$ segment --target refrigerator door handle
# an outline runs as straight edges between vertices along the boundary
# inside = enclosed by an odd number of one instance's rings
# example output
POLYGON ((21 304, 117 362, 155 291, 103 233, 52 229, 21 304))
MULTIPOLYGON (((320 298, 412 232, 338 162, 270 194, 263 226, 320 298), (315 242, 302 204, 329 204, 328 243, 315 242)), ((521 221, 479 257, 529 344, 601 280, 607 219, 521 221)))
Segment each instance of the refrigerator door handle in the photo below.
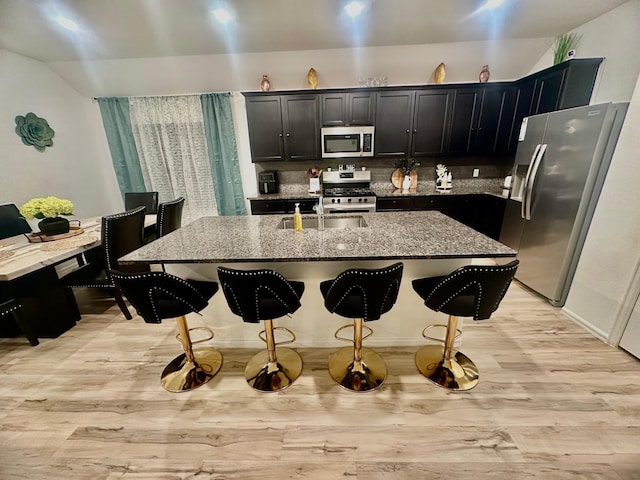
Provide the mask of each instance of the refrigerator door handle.
POLYGON ((534 163, 529 181, 526 186, 527 190, 526 197, 525 216, 525 220, 531 220, 531 214, 532 198, 533 190, 537 176, 538 169, 544 155, 546 151, 547 144, 542 144, 534 163))
POLYGON ((530 179, 531 172, 538 155, 539 151, 541 147, 541 144, 537 144, 532 155, 525 177, 522 189, 523 193, 521 203, 521 218, 524 219, 526 218, 526 209, 528 184, 530 179))

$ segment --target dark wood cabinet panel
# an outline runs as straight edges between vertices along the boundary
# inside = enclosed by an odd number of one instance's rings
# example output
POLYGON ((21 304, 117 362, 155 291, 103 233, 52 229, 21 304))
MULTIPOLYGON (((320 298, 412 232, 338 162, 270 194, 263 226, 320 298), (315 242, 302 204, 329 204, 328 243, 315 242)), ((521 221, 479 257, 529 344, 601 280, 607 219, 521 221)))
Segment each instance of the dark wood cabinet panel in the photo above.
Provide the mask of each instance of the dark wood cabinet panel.
POLYGON ((390 91, 388 92, 379 92, 376 98, 375 145, 374 152, 376 157, 400 157, 409 155, 410 136, 414 98, 414 91, 390 91))
POLYGON ((291 160, 311 160, 320 158, 318 99, 316 95, 311 95, 253 96, 247 98, 246 106, 251 152, 253 162, 261 162, 291 160))
POLYGON ((509 144, 516 104, 516 89, 510 86, 494 88, 490 86, 484 90, 477 125, 475 144, 473 150, 477 153, 494 153, 503 154, 509 152, 509 144))
POLYGON ((286 199, 285 202, 285 213, 290 214, 294 213, 296 203, 299 204, 300 212, 306 214, 311 213, 315 213, 315 208, 318 202, 318 199, 286 199))
POLYGON ((281 107, 281 102, 279 97, 269 96, 263 97, 255 97, 247 98, 246 107, 251 152, 253 162, 278 161, 284 159, 283 137, 281 107))
POLYGON ((285 211, 285 204, 284 200, 251 200, 250 202, 252 215, 273 214, 279 213, 284 215, 285 211))
POLYGON ((523 118, 529 116, 531 109, 535 85, 535 79, 522 82, 516 87, 515 111, 509 138, 509 151, 514 152, 516 151, 519 134, 523 118))
POLYGON ((321 122, 322 126, 340 126, 363 125, 373 125, 375 118, 375 93, 369 92, 361 92, 351 93, 338 92, 334 93, 321 95, 321 122))
POLYGON ((547 73, 536 78, 534 93, 534 102, 532 106, 531 115, 546 113, 557 110, 558 108, 562 85, 566 70, 560 70, 547 73))
POLYGON ((413 156, 425 156, 442 154, 446 152, 447 129, 451 100, 454 90, 440 90, 435 90, 417 91, 415 95, 415 102, 413 124, 413 132, 411 154, 413 156))
POLYGON ((414 210, 414 197, 378 197, 376 200, 376 211, 391 211, 414 210))
POLYGON ((318 99, 316 95, 309 95, 281 96, 283 104, 282 112, 284 136, 285 158, 288 160, 312 160, 320 158, 320 139, 319 141, 320 128, 318 120, 318 99))
POLYGON ((453 154, 465 154, 470 153, 472 146, 472 140, 475 134, 478 113, 479 111, 479 98, 482 94, 480 88, 474 88, 470 89, 457 89, 454 96, 452 112, 448 153, 453 154))

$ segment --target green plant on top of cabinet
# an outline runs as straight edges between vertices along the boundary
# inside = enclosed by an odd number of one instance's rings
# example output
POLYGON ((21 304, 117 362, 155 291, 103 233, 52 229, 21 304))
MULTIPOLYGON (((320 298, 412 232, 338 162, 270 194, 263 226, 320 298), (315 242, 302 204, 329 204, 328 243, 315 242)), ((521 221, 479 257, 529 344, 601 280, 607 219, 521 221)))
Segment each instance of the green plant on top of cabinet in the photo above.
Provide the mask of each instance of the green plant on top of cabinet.
POLYGON ((318 98, 316 94, 300 95, 254 95, 246 94, 246 107, 252 162, 260 162, 290 160, 314 160, 320 157, 318 106, 318 98))
POLYGON ((334 92, 321 94, 321 122, 322 126, 340 126, 363 125, 373 125, 375 118, 375 103, 376 95, 372 92, 334 92))

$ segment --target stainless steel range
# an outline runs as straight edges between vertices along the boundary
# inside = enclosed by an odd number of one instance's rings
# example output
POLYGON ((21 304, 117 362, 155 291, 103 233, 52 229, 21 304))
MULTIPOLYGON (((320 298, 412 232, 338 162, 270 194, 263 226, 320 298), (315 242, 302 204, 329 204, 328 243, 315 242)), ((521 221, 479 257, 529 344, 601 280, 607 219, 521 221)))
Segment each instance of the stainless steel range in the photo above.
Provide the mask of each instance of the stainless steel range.
POLYGON ((340 171, 322 172, 323 194, 322 203, 324 212, 328 214, 335 213, 368 213, 375 212, 376 206, 376 195, 370 190, 371 176, 371 171, 344 170, 340 171))

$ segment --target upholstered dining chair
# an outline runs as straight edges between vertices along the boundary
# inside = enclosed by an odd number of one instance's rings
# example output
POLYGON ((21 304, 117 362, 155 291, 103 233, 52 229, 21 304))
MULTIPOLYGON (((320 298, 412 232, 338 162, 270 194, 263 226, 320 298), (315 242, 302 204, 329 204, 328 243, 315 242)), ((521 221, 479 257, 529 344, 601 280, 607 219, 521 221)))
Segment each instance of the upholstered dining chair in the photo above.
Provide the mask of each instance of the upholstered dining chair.
POLYGON ((448 275, 415 279, 412 283, 413 288, 429 309, 448 314, 448 323, 444 325, 430 325, 423 330, 423 336, 428 339, 442 343, 442 345, 427 345, 418 350, 415 356, 416 365, 419 371, 433 383, 448 390, 463 391, 473 388, 478 384, 478 370, 474 362, 461 352, 455 350, 455 340, 462 332, 458 329, 459 317, 470 317, 477 321, 488 319, 496 311, 505 295, 519 265, 519 261, 515 260, 505 265, 470 265, 461 267, 448 275), (442 341, 428 334, 428 330, 434 327, 446 327, 445 339, 442 341))
POLYGON ((217 349, 210 347, 194 350, 192 345, 208 341, 214 337, 213 331, 207 327, 188 328, 186 314, 199 312, 207 306, 209 301, 218 290, 218 283, 210 281, 187 280, 164 272, 151 272, 136 274, 128 274, 113 270, 111 274, 114 281, 146 323, 161 323, 162 319, 176 318, 179 332, 177 338, 183 346, 184 352, 174 359, 166 366, 161 375, 161 383, 166 390, 172 392, 180 392, 192 390, 210 381, 222 366, 222 355, 217 349), (194 341, 190 338, 193 330, 201 330, 208 333, 207 337, 194 341))
POLYGON ((19 210, 15 204, 7 204, 5 205, 0 205, 0 239, 8 238, 13 236, 32 232, 32 229, 29 224, 20 213, 19 210))
POLYGON ((173 200, 161 203, 158 206, 156 226, 157 234, 158 238, 174 231, 181 227, 182 215, 185 200, 183 197, 179 197, 173 200))
MULTIPOLYGON (((61 282, 71 293, 73 288, 90 288, 107 289, 115 299, 126 319, 132 318, 119 289, 112 279, 112 271, 117 269, 125 273, 139 273, 151 270, 148 265, 118 265, 118 259, 143 245, 143 235, 145 216, 145 207, 138 207, 130 211, 102 217, 101 228, 101 250, 90 261, 62 277, 61 282)), ((74 298, 72 292, 70 296, 74 298)))
POLYGON ((158 192, 153 191, 151 192, 125 192, 125 210, 131 210, 137 207, 142 206, 146 207, 146 215, 153 215, 157 213, 159 199, 158 192))

